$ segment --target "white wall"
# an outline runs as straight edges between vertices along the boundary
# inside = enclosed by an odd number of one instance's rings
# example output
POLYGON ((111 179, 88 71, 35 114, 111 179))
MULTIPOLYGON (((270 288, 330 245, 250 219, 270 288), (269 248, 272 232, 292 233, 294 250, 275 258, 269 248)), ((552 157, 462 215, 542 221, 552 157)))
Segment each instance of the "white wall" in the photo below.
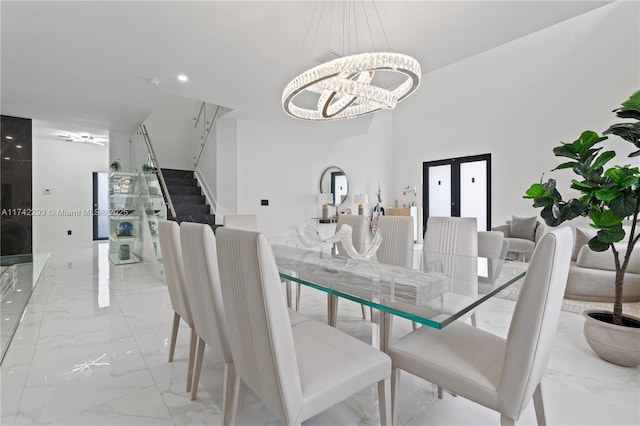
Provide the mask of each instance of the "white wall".
MULTIPOLYGON (((391 113, 383 112, 372 116, 352 120, 321 123, 296 120, 284 115, 279 120, 261 121, 240 120, 237 124, 238 157, 237 188, 237 214, 258 214, 258 227, 271 237, 282 237, 288 235, 288 226, 313 223, 311 218, 321 215, 321 206, 317 203, 320 175, 326 167, 333 165, 343 168, 349 180, 349 194, 368 193, 370 204, 368 210, 374 206, 378 182, 381 183, 383 197, 387 200, 391 185, 391 113), (260 199, 269 199, 269 206, 260 206, 260 199)), ((340 209, 351 208, 357 214, 357 207, 350 201, 340 209)), ((221 177, 219 185, 226 185, 221 177)))
POLYGON ((131 170, 130 165, 130 141, 134 135, 130 133, 115 131, 109 131, 109 164, 115 161, 119 161, 122 170, 131 170))
MULTIPOLYGON (((522 199, 525 190, 545 172, 545 180, 551 176, 559 178, 559 188, 568 188, 568 171, 549 173, 562 160, 552 155, 552 148, 562 141, 571 142, 584 130, 591 129, 601 132, 618 119, 611 111, 640 87, 640 30, 639 25, 640 2, 617 2, 439 70, 425 75, 418 90, 393 112, 393 181, 405 185, 422 185, 422 162, 453 157, 492 153, 492 222, 494 226, 502 223, 513 215, 538 215, 540 210, 531 208, 531 201, 522 199)), ((625 156, 632 151, 633 146, 614 137, 606 144, 625 156)), ((609 164, 626 164, 639 161, 620 157, 609 164)))
POLYGON ((93 240, 93 228, 92 217, 88 215, 71 216, 58 210, 81 212, 85 209, 91 209, 93 200, 92 175, 93 171, 109 171, 109 146, 101 146, 66 142, 54 137, 46 138, 43 134, 43 127, 39 121, 33 120, 33 209, 47 211, 46 216, 33 216, 33 241, 34 253, 47 252, 68 247, 91 245, 93 240), (51 189, 49 195, 42 194, 45 188, 51 189), (72 235, 67 235, 68 230, 72 230, 72 235))
POLYGON ((185 170, 193 170, 193 158, 191 142, 193 123, 193 116, 196 104, 196 100, 173 95, 165 97, 143 124, 145 124, 159 164, 161 168, 167 168, 185 170))

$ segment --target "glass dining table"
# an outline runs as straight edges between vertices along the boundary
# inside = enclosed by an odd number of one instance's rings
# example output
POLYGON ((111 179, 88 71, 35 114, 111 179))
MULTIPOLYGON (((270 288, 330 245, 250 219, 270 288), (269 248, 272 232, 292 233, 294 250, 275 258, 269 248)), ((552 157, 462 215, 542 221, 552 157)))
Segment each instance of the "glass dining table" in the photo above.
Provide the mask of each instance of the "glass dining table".
POLYGON ((389 344, 392 317, 398 316, 426 326, 441 329, 456 320, 470 316, 477 307, 520 279, 525 275, 528 263, 516 261, 455 255, 415 250, 408 254, 414 260, 412 268, 379 263, 374 259, 360 260, 336 256, 330 248, 308 249, 282 245, 272 245, 273 250, 281 278, 286 281, 301 284, 328 293, 328 324, 336 326, 338 300, 344 298, 372 308, 372 344, 382 350, 386 350, 389 344))

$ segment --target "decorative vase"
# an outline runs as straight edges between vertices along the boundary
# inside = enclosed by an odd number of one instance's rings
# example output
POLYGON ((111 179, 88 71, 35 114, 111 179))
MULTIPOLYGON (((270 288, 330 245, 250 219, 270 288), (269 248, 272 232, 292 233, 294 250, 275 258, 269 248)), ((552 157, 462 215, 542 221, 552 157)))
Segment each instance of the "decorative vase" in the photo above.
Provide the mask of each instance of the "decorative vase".
POLYGON ((585 337, 589 345, 602 359, 615 364, 628 367, 634 367, 640 365, 640 318, 633 317, 628 315, 623 315, 623 326, 612 324, 613 313, 609 311, 595 310, 587 310, 582 313, 585 317, 584 330, 585 337))
POLYGON ((118 258, 121 260, 126 260, 130 259, 130 246, 127 244, 123 244, 119 246, 118 254, 118 258))
POLYGON ((118 224, 117 231, 117 235, 120 236, 132 236, 133 230, 133 223, 129 222, 124 221, 126 222, 121 222, 118 224))
POLYGON ((322 207, 322 218, 324 219, 328 219, 329 217, 328 204, 324 203, 322 207))

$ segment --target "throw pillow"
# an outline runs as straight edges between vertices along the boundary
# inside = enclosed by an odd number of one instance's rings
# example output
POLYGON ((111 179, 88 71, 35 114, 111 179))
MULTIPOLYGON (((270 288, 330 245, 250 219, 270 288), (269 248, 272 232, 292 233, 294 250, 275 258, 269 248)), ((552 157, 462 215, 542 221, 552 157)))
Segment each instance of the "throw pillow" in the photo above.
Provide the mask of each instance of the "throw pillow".
POLYGON ((535 241, 535 232, 538 222, 536 216, 528 218, 521 218, 513 216, 510 223, 509 236, 511 238, 520 238, 535 241))
POLYGON ((587 245, 590 240, 597 235, 597 229, 591 228, 577 227, 575 230, 576 237, 573 251, 572 256, 572 260, 576 261, 579 253, 583 245, 587 245))

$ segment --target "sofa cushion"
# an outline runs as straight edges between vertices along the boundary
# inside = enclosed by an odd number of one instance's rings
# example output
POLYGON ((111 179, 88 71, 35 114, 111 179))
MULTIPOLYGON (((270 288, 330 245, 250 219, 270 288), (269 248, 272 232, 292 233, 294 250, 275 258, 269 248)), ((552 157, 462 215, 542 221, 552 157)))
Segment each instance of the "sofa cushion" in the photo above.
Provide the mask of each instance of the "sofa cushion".
MULTIPOLYGON (((572 260, 576 261, 579 253, 583 245, 588 244, 589 240, 596 236, 598 229, 592 228, 580 227, 575 228, 575 238, 573 251, 572 256, 572 260)), ((625 236, 621 242, 617 243, 618 244, 624 243, 625 245, 624 250, 626 250, 626 243, 628 240, 631 229, 629 226, 623 226, 623 230, 625 231, 625 236)))
MULTIPOLYGON (((585 243, 580 250, 576 261, 576 265, 585 268, 615 271, 615 264, 613 254, 611 250, 609 250, 602 252, 596 252, 592 250, 585 243)), ((631 255, 626 272, 640 274, 640 247, 635 247, 631 255)), ((626 244, 615 244, 616 247, 619 252, 620 261, 622 262, 626 248, 626 244)))
POLYGON ((536 216, 527 218, 522 218, 513 216, 510 223, 509 236, 511 238, 520 238, 529 240, 534 241, 535 237, 535 232, 538 221, 536 216))
POLYGON ((596 236, 598 230, 593 228, 587 228, 577 227, 575 230, 575 238, 574 247, 572 255, 572 260, 576 261, 579 253, 584 244, 585 245, 588 244, 589 240, 596 236))

